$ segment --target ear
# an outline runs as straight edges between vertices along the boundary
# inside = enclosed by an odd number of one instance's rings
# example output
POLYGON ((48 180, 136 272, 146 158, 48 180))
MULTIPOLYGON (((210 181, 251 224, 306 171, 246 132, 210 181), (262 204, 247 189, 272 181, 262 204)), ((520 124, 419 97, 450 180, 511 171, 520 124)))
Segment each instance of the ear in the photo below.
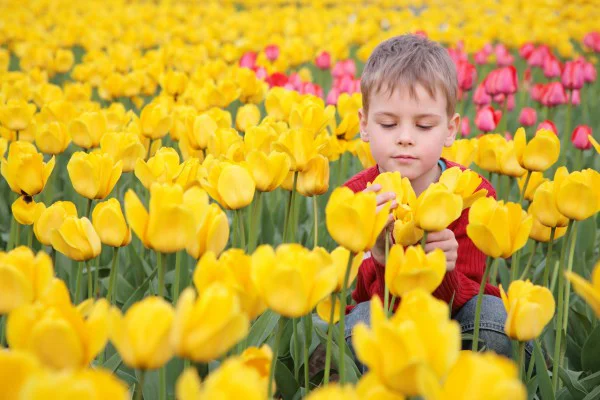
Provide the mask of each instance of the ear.
POLYGON ((461 118, 459 114, 456 112, 448 122, 448 133, 444 141, 444 146, 447 147, 451 146, 454 142, 460 126, 461 118))
POLYGON ((369 142, 369 137, 366 127, 367 129, 367 115, 363 109, 362 108, 358 110, 358 111, 360 123, 360 135, 361 139, 365 142, 369 142))

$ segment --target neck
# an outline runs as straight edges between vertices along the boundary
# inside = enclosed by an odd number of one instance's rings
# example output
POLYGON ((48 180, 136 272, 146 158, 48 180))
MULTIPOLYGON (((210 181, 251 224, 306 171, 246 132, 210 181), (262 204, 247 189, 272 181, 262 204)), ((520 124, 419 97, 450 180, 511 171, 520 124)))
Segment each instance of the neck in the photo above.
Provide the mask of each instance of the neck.
POLYGON ((428 188, 430 184, 438 181, 441 174, 441 168, 437 163, 436 166, 429 171, 425 174, 411 181, 411 184, 415 193, 417 197, 424 191, 428 188))

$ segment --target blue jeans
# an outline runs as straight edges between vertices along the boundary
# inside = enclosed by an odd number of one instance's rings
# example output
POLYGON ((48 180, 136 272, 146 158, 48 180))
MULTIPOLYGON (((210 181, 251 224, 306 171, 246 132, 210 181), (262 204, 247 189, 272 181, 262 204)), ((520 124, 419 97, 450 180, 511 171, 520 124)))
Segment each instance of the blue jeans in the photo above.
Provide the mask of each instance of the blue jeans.
MULTIPOLYGON (((479 348, 483 347, 487 350, 490 350, 512 359, 512 345, 510 340, 504 331, 504 326, 507 316, 505 308, 501 299, 497 297, 489 295, 484 295, 481 306, 481 312, 479 338, 480 341, 479 348)), ((345 333, 346 341, 355 356, 354 349, 351 342, 352 330, 354 326, 360 322, 370 325, 370 302, 364 302, 358 304, 346 317, 346 328, 345 333)), ((466 303, 453 317, 460 325, 462 334, 472 334, 474 329, 475 314, 477 295, 466 303)), ((533 342, 528 342, 525 347, 526 353, 526 365, 527 367, 533 350, 533 342)), ((471 349, 473 342, 469 339, 462 340, 462 350, 471 349)), ((366 367, 357 360, 357 365, 362 373, 366 372, 366 367)))

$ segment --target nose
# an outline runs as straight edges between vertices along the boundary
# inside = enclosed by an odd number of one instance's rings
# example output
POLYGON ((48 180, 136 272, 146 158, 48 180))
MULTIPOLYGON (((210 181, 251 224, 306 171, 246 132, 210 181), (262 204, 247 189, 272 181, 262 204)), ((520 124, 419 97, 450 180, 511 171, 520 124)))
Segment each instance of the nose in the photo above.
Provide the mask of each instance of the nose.
POLYGON ((413 133, 410 127, 406 126, 399 126, 397 132, 396 139, 396 143, 403 146, 410 146, 414 145, 414 138, 413 133))

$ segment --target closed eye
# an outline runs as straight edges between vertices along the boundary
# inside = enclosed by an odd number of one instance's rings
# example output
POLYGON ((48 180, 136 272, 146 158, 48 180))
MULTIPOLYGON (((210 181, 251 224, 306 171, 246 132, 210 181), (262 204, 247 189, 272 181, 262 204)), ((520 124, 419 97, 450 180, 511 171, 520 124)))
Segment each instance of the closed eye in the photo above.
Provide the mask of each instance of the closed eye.
POLYGON ((380 124, 381 127, 385 129, 390 129, 396 126, 396 124, 380 124))
POLYGON ((417 125, 418 128, 422 130, 429 130, 433 128, 433 126, 423 125, 417 125))

